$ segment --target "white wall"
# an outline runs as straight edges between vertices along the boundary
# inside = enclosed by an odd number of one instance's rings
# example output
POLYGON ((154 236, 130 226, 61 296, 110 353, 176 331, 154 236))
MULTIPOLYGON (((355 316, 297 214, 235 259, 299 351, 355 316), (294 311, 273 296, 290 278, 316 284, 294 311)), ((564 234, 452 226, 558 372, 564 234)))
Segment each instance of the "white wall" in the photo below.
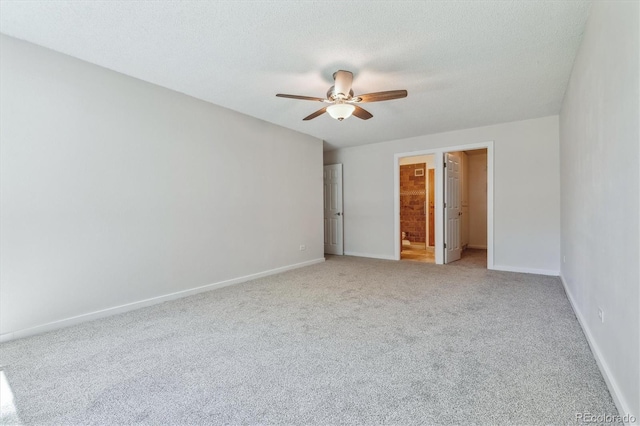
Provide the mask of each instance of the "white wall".
POLYGON ((471 151, 467 158, 468 171, 469 213, 469 244, 470 248, 487 248, 487 154, 485 149, 476 151, 471 151))
POLYGON ((2 36, 0 49, 1 101, 1 237, 0 330, 5 339, 48 328, 44 324, 117 306, 312 261, 323 259, 322 178, 322 141, 20 41, 2 36), (299 244, 306 244, 307 251, 299 252, 299 244))
POLYGON ((394 258, 394 154, 490 141, 494 140, 494 179, 494 263, 496 268, 556 274, 559 270, 559 175, 558 116, 547 117, 423 136, 325 152, 325 164, 344 163, 344 239, 346 252, 367 254, 378 257, 394 258))
POLYGON ((639 201, 639 83, 639 2, 594 2, 565 96, 560 117, 562 214, 562 255, 567 259, 562 265, 562 276, 568 293, 620 411, 640 417, 640 352, 639 348, 640 318, 639 288, 640 284, 639 201), (598 318, 598 307, 604 309, 604 324, 598 318))

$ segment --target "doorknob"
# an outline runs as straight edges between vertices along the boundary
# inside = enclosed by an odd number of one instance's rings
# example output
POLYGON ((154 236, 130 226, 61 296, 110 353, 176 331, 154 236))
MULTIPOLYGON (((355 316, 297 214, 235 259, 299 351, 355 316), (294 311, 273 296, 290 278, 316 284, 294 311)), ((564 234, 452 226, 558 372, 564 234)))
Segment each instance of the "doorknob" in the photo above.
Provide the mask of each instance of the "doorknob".
POLYGON ((340 216, 341 214, 341 212, 337 212, 336 214, 335 212, 335 215, 340 216))

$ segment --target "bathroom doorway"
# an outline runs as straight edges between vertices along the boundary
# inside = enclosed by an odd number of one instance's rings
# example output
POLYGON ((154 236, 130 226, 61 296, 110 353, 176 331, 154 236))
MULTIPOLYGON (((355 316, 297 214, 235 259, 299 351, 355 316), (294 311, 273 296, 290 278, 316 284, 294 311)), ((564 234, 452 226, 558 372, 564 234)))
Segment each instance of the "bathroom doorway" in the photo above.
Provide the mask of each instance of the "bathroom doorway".
POLYGON ((415 261, 427 263, 435 263, 435 190, 435 160, 434 155, 424 155, 418 156, 401 158, 399 162, 400 226, 401 233, 400 250, 400 260, 415 261))

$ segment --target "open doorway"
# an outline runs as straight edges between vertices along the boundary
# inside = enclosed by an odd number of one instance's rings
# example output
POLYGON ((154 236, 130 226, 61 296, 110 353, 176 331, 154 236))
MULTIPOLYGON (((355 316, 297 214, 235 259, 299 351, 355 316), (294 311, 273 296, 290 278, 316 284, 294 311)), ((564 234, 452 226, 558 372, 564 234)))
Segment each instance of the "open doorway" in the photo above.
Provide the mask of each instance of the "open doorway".
MULTIPOLYGON (((494 171, 493 167, 494 145, 493 141, 487 141, 462 145, 427 149, 419 151, 400 153, 395 153, 393 157, 394 165, 394 215, 395 219, 394 232, 394 259, 401 260, 402 244, 400 213, 400 162, 407 157, 433 156, 435 164, 434 173, 434 224, 435 230, 434 247, 436 264, 445 264, 445 214, 444 209, 445 187, 444 183, 445 175, 445 158, 448 153, 464 151, 467 156, 477 154, 483 157, 480 166, 486 177, 486 183, 482 183, 485 189, 483 197, 486 201, 486 215, 483 229, 486 234, 486 243, 478 243, 475 239, 471 239, 471 220, 472 214, 468 215, 469 221, 469 241, 463 243, 460 239, 460 246, 468 250, 467 254, 471 254, 471 250, 486 250, 486 263, 482 265, 488 269, 494 269, 494 247, 493 228, 494 224, 493 205, 494 196, 493 191, 494 171)), ((482 215, 476 215, 474 220, 482 221, 482 215)), ((477 166, 474 159, 470 159, 469 165, 477 166)), ((479 193, 472 191, 471 196, 479 193)), ((473 183, 479 182, 472 178, 473 183)), ((457 262, 455 264, 461 265, 463 263, 457 262)), ((463 231, 461 227, 460 236, 463 231)))
POLYGON ((435 191, 435 160, 434 155, 425 155, 421 156, 405 157, 399 160, 400 228, 401 232, 400 251, 400 259, 430 263, 435 263, 435 201, 434 197, 435 191))
POLYGON ((444 263, 487 268, 487 263, 488 234, 487 225, 488 175, 487 148, 444 153, 444 213, 444 263))

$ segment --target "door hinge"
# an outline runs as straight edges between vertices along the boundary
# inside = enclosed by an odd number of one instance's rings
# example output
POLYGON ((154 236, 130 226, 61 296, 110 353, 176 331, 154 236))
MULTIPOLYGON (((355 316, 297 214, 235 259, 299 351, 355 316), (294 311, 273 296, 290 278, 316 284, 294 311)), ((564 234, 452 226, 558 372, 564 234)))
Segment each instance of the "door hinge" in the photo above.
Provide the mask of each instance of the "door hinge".
POLYGON ((446 209, 446 202, 444 202, 444 206, 446 209))
POLYGON ((444 244, 444 248, 448 247, 447 246, 445 242, 444 244))
POLYGON ((447 167, 447 163, 445 162, 443 165, 444 169, 445 168, 447 167))

